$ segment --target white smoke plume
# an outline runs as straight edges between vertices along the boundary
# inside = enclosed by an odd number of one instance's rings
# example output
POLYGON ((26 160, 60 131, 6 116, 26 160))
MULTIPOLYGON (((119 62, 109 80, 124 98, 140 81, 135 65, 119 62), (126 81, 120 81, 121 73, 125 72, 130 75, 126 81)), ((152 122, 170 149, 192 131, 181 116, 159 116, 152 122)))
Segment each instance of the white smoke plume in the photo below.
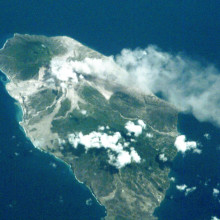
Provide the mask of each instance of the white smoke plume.
POLYGON ((124 84, 131 87, 138 88, 144 92, 152 91, 154 93, 161 92, 165 99, 174 105, 182 111, 191 112, 198 120, 214 122, 216 125, 220 126, 220 71, 212 64, 204 64, 193 60, 181 54, 177 54, 175 55, 164 52, 154 46, 150 46, 145 49, 137 49, 133 51, 128 49, 123 49, 120 55, 115 56, 116 63, 121 67, 126 70, 119 76, 119 80, 124 84))
POLYGON ((77 75, 76 73, 80 73, 83 75, 92 75, 103 80, 108 80, 108 82, 115 82, 123 86, 146 93, 162 93, 163 97, 182 111, 191 112, 198 120, 214 122, 216 125, 220 126, 220 71, 212 64, 206 64, 192 59, 181 54, 172 54, 162 51, 155 46, 149 46, 145 49, 137 49, 135 50, 123 49, 119 55, 107 57, 92 58, 86 57, 85 59, 78 61, 67 60, 68 56, 72 56, 73 53, 65 55, 62 60, 59 56, 51 61, 51 67, 52 73, 56 75, 60 81, 67 81, 70 79, 76 83, 78 82, 77 75))

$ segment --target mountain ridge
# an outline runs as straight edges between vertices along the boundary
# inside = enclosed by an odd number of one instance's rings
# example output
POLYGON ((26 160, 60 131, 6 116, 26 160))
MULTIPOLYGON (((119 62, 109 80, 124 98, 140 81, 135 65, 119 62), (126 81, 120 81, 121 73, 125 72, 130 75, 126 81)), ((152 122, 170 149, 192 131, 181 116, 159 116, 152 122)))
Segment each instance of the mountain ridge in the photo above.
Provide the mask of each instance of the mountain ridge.
POLYGON ((107 57, 91 49, 68 37, 52 37, 23 35, 15 34, 13 38, 8 40, 0 52, 0 68, 8 77, 10 81, 6 86, 9 93, 22 106, 23 120, 20 124, 24 129, 27 135, 35 146, 42 150, 50 153, 61 159, 71 166, 77 179, 87 185, 101 204, 107 208, 107 219, 154 219, 153 213, 155 208, 159 206, 165 195, 166 190, 169 186, 169 180, 168 175, 172 161, 176 154, 176 150, 173 145, 177 132, 177 119, 178 111, 166 102, 159 99, 151 93, 145 94, 133 90, 120 83, 117 77, 125 71, 118 66, 112 57, 107 57), (165 154, 167 161, 159 160, 161 154, 165 154))

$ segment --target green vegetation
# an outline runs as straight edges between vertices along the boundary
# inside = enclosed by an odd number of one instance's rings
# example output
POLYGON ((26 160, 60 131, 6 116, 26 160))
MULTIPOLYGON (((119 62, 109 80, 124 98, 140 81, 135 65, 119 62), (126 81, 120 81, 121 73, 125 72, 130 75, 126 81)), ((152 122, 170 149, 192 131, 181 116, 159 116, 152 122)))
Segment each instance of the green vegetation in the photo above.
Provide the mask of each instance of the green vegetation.
POLYGON ((20 44, 16 44, 12 47, 8 48, 9 49, 6 48, 4 52, 4 56, 7 56, 9 60, 10 64, 10 68, 11 68, 16 72, 17 72, 16 78, 20 79, 21 80, 27 80, 35 76, 38 72, 40 67, 48 65, 52 57, 52 55, 49 49, 42 46, 40 42, 35 41, 31 42, 25 42, 24 40, 24 42, 20 44), (15 62, 13 61, 16 60, 15 62))
POLYGON ((164 131, 166 132, 171 131, 176 128, 175 127, 176 122, 177 114, 176 110, 172 108, 166 103, 160 100, 155 100, 155 98, 147 97, 142 98, 142 100, 138 99, 135 97, 131 95, 120 92, 116 92, 118 93, 113 94, 110 100, 110 104, 113 110, 115 110, 121 113, 124 117, 131 118, 138 118, 142 119, 146 122, 151 126, 158 130, 164 131))
POLYGON ((0 51, 0 64, 7 65, 10 69, 10 71, 5 70, 10 74, 14 74, 10 76, 20 80, 27 80, 38 76, 38 72, 40 67, 44 66, 48 66, 50 61, 52 57, 59 53, 64 52, 64 49, 51 42, 47 40, 42 36, 31 37, 28 35, 15 35, 14 38, 8 40, 6 44, 4 49, 0 51))
MULTIPOLYGON (((88 85, 84 85, 79 89, 78 94, 85 102, 79 104, 80 109, 86 109, 86 115, 82 114, 80 110, 74 109, 66 118, 54 119, 52 123, 52 132, 58 133, 60 137, 65 138, 67 133, 81 132, 85 135, 97 130, 99 126, 108 126, 111 128, 111 132, 119 131, 125 140, 131 143, 131 147, 132 145, 140 156, 145 162, 137 166, 141 166, 149 172, 149 168, 153 170, 160 169, 160 163, 157 159, 162 150, 168 155, 168 159, 172 160, 176 153, 175 149, 171 146, 173 146, 174 139, 168 136, 160 135, 154 131, 149 127, 146 128, 148 133, 149 132, 153 134, 153 138, 147 138, 145 130, 139 137, 135 137, 134 134, 128 137, 125 127, 126 122, 130 119, 126 119, 121 116, 131 117, 136 121, 140 118, 145 118, 147 104, 142 102, 128 94, 122 93, 122 92, 114 94, 108 102, 95 88, 88 85), (135 142, 131 142, 131 139, 135 139, 135 142)), ((63 116, 69 109, 69 105, 65 99, 61 106, 63 116)), ((101 155, 97 158, 104 163, 101 156, 101 155)), ((132 164, 131 167, 136 166, 136 164, 132 164)), ((155 105, 149 105, 150 106, 158 107, 155 105)), ((110 168, 108 172, 112 172, 110 168)))
MULTIPOLYGON (((175 138, 164 132, 175 132, 177 123, 177 111, 167 103, 152 96, 143 95, 124 92, 116 92, 111 96, 110 100, 106 100, 104 96, 95 88, 85 83, 79 82, 74 88, 79 98, 78 108, 74 108, 71 112, 71 101, 67 98, 62 99, 61 106, 58 112, 53 111, 58 105, 57 101, 65 96, 62 92, 59 85, 59 80, 55 82, 57 89, 46 88, 46 82, 44 89, 40 88, 38 92, 28 97, 26 97, 18 92, 23 101, 22 106, 25 110, 23 125, 32 139, 42 139, 46 144, 41 148, 57 156, 71 165, 77 178, 88 186, 94 193, 98 199, 107 209, 109 219, 154 219, 153 214, 154 210, 161 202, 169 185, 169 180, 168 176, 170 165, 176 154, 176 150, 173 146, 175 138), (91 149, 86 152, 84 146, 80 145, 75 149, 68 141, 68 134, 81 131, 84 135, 97 130, 99 126, 110 126, 104 132, 110 135, 116 132, 120 132, 124 140, 131 144, 127 147, 127 151, 131 151, 130 147, 134 147, 135 150, 141 158, 141 163, 137 163, 133 162, 120 169, 118 169, 109 163, 109 153, 105 148, 95 149, 91 149), (146 124, 146 129, 137 137, 132 133, 130 136, 125 128, 125 123, 132 120, 135 124, 138 119, 142 119, 146 124), (162 153, 166 155, 167 161, 163 163, 158 156, 162 153), (49 125, 47 129, 52 129, 44 133, 44 124, 49 125), (146 132, 153 134, 150 138, 146 136, 146 132), (53 115, 52 112, 57 113, 52 120, 53 115), (86 114, 82 112, 82 110, 86 110, 86 114)), ((0 67, 8 76, 12 77, 11 81, 20 84, 19 80, 28 80, 33 78, 37 78, 39 68, 43 66, 48 67, 52 57, 65 51, 60 41, 56 38, 49 38, 42 36, 16 35, 7 42, 3 50, 0 51, 0 67)), ((82 45, 76 45, 77 55, 68 59, 79 60, 89 57, 103 57, 102 55, 82 45)), ((85 80, 97 83, 92 76, 85 77, 85 80)), ((27 89, 31 88, 31 83, 27 83, 27 89)))
POLYGON ((91 86, 87 85, 80 87, 79 93, 80 97, 88 103, 92 105, 98 106, 104 108, 102 107, 106 107, 108 104, 108 103, 104 96, 94 88, 91 86))
POLYGON ((66 99, 61 102, 61 107, 58 112, 55 116, 56 117, 60 117, 60 116, 64 117, 66 114, 71 108, 71 101, 68 99, 66 99))
POLYGON ((56 98, 56 90, 50 89, 44 89, 37 93, 33 96, 29 97, 30 105, 33 108, 38 112, 38 111, 42 111, 46 109, 48 106, 52 105, 52 104, 56 98))
MULTIPOLYGON (((98 126, 110 126, 113 131, 122 131, 122 133, 124 129, 124 125, 127 121, 121 117, 118 111, 114 111, 104 97, 97 90, 90 86, 86 85, 81 88, 79 92, 79 96, 84 99, 86 103, 79 103, 80 109, 86 109, 87 113, 86 115, 83 115, 80 110, 75 109, 70 113, 69 113, 67 118, 63 119, 55 119, 52 123, 52 131, 64 134, 74 132, 78 132, 82 131, 85 135, 93 131, 97 130, 98 126)), ((64 115, 67 111, 63 111, 64 115)), ((65 107, 61 107, 62 109, 65 107)))

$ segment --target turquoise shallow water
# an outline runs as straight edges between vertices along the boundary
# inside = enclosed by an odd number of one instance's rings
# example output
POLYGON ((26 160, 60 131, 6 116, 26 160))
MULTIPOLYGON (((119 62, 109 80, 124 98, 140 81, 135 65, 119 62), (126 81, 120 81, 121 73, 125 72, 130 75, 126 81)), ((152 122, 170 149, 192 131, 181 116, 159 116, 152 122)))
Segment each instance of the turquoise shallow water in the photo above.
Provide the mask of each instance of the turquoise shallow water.
MULTIPOLYGON (((220 1, 213 0, 194 1, 190 0, 178 1, 166 1, 158 0, 152 1, 142 0, 138 1, 132 0, 125 1, 91 0, 74 1, 70 0, 61 1, 41 0, 37 1, 31 0, 1 0, 0 5, 1 10, 0 17, 0 40, 1 46, 14 32, 23 33, 51 35, 68 35, 97 50, 107 55, 119 53, 123 48, 145 47, 150 44, 155 44, 166 51, 172 52, 181 51, 202 61, 207 60, 219 66, 220 54, 219 34, 220 30, 220 1)), ((26 138, 16 122, 20 112, 12 100, 5 91, 4 84, 0 83, 0 90, 0 219, 23 219, 99 219, 105 214, 103 209, 93 200, 93 206, 86 206, 86 200, 92 197, 91 193, 82 185, 77 183, 67 166, 51 157, 36 150, 26 138), (57 164, 56 168, 50 165, 54 163, 57 164)), ((218 183, 220 183, 219 144, 220 130, 209 123, 200 123, 190 115, 180 115, 179 129, 190 138, 203 143, 202 154, 187 154, 183 156, 179 154, 173 164, 170 176, 176 177, 176 182, 172 183, 165 200, 155 213, 161 220, 172 219, 190 219, 194 220, 201 219, 210 219, 212 215, 220 217, 220 208, 219 197, 212 196, 213 188, 219 188, 218 183), (196 190, 187 196, 176 190, 176 184, 186 184, 191 187, 196 186, 196 190), (209 141, 203 137, 204 133, 208 133, 213 137, 209 141)))
MULTIPOLYGON (((89 219, 99 219, 105 215, 105 209, 99 205, 89 191, 83 184, 79 184, 73 175, 69 167, 60 161, 49 155, 41 152, 35 148, 25 136, 17 121, 21 116, 20 110, 6 92, 2 82, 0 82, 0 133, 0 172, 1 176, 0 187, 0 219, 57 219, 89 219), (86 205, 86 200, 91 200, 91 205, 86 205)), ((4 77, 1 73, 0 77, 4 77)))

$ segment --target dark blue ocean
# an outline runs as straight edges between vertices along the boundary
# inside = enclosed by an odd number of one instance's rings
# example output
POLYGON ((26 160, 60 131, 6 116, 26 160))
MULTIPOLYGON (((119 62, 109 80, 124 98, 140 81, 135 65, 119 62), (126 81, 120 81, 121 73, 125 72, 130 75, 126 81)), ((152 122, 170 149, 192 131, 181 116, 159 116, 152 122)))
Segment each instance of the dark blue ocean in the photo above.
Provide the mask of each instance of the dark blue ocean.
MULTIPOLYGON (((55 0, 0 0, 0 46, 10 37, 16 32, 20 33, 41 34, 50 36, 59 35, 67 35, 106 55, 118 54, 124 48, 134 49, 138 47, 144 48, 153 43, 168 52, 182 52, 195 59, 205 62, 211 62, 220 68, 220 0, 214 0, 177 0, 129 0, 125 1, 113 0, 55 0)), ((105 216, 105 209, 98 204, 85 186, 77 182, 69 168, 63 163, 51 156, 35 149, 25 136, 18 123, 21 118, 20 109, 6 92, 4 84, 5 80, 4 76, 0 73, 0 207, 0 220, 63 219, 67 220, 78 219, 98 220, 105 216), (92 200, 91 205, 85 205, 88 199, 92 200)), ((179 118, 179 130, 189 138, 201 143, 202 154, 193 154, 187 153, 185 156, 178 154, 172 166, 171 177, 175 177, 175 182, 172 182, 165 199, 155 213, 161 220, 207 220, 214 216, 220 218, 220 196, 213 196, 213 188, 220 188, 220 129, 209 123, 202 123, 198 121, 191 115, 181 114, 179 118), (185 184, 189 187, 197 187, 195 191, 186 196, 176 189, 176 185, 185 184), (204 133, 210 133, 210 141, 204 137, 204 133)))

